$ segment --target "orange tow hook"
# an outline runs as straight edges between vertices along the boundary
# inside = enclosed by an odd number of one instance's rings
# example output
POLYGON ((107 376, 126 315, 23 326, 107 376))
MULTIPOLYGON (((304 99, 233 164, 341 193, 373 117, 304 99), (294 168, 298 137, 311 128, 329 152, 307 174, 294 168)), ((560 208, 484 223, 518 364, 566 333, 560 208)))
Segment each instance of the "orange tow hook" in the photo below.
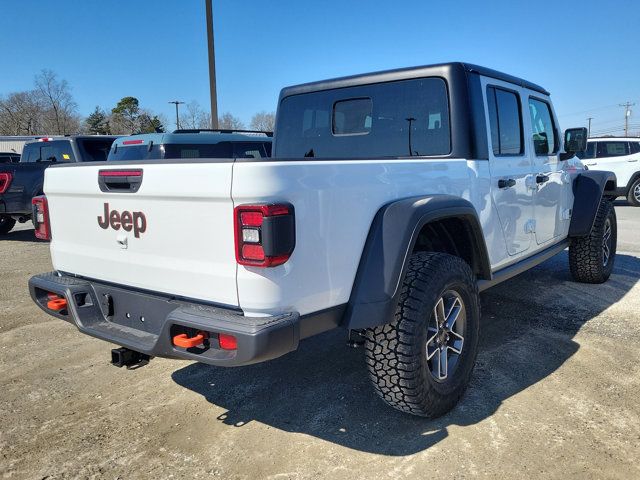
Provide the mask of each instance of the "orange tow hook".
POLYGON ((205 339, 205 333, 199 332, 193 337, 188 337, 185 333, 177 335, 173 337, 173 344, 179 347, 184 348, 191 348, 197 346, 202 345, 205 339))
POLYGON ((55 311, 59 311, 63 310, 68 307, 67 306, 67 300, 63 298, 57 298, 49 300, 48 300, 47 304, 47 308, 48 308, 55 311))

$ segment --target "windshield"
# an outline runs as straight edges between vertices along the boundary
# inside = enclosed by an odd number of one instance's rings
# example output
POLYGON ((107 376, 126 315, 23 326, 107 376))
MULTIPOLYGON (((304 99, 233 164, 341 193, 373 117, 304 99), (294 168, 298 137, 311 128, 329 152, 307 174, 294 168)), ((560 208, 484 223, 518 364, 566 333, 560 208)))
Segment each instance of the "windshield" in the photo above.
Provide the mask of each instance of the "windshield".
POLYGON ((271 152, 271 142, 221 142, 214 144, 175 144, 153 145, 150 150, 149 145, 141 145, 129 146, 115 145, 109 153, 108 160, 113 161, 171 159, 224 158, 267 158, 271 152))

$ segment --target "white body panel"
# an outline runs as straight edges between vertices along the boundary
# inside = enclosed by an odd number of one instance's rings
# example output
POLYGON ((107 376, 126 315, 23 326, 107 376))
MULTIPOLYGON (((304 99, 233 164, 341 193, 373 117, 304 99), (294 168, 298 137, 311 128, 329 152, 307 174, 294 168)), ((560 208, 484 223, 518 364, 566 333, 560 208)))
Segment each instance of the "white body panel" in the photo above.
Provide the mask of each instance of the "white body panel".
MULTIPOLYGON (((640 152, 636 152, 628 155, 610 156, 601 156, 594 158, 589 158, 584 160, 585 165, 587 165, 589 169, 610 171, 616 174, 618 188, 622 188, 627 187, 633 176, 640 171, 640 152)), ((605 142, 633 142, 637 144, 640 140, 637 138, 627 138, 623 137, 617 138, 611 137, 609 138, 590 139, 588 143, 605 142)))
MULTIPOLYGON (((99 167, 90 165, 46 170, 45 192, 49 201, 53 238, 51 249, 55 269, 110 282, 222 304, 239 306, 247 316, 262 316, 294 311, 304 315, 348 303, 360 259, 374 216, 383 205, 407 197, 446 194, 466 199, 476 208, 493 272, 515 263, 567 238, 573 198, 571 180, 558 156, 534 156, 528 105, 529 95, 549 101, 544 95, 499 80, 482 78, 485 97, 487 84, 503 86, 520 94, 524 149, 523 155, 497 158, 491 154, 491 136, 488 130, 489 160, 409 158, 374 160, 291 160, 186 162, 161 164, 142 162, 135 167, 144 169, 142 185, 138 193, 102 193, 97 182, 99 167), (236 265, 232 209, 241 204, 291 202, 295 211, 296 246, 288 262, 272 269, 236 265), (129 233, 127 250, 117 244, 124 232, 99 228, 96 218, 104 213, 103 202, 118 210, 144 210, 149 227, 139 239, 129 233), (509 177, 517 180, 514 188, 498 189, 498 180, 509 177), (543 185, 536 184, 535 176, 542 173, 550 177, 543 185)), ((485 121, 490 123, 485 99, 485 121)), ((101 168, 123 168, 111 163, 101 168)))
POLYGON ((232 163, 195 163, 188 165, 143 163, 143 183, 137 193, 105 193, 100 191, 98 184, 98 172, 100 168, 123 168, 110 164, 100 167, 90 165, 46 169, 44 189, 48 199, 52 229, 51 253, 54 269, 91 278, 179 296, 212 301, 227 305, 238 306, 235 281, 236 265, 234 253, 233 209, 230 194, 232 163), (147 230, 136 239, 133 232, 100 228, 96 219, 103 215, 105 201, 113 210, 143 211, 147 220, 147 230), (127 248, 123 249, 119 242, 126 238, 127 248))
POLYGON ((505 260, 503 237, 495 213, 491 211, 488 163, 452 159, 444 160, 390 160, 251 162, 235 164, 232 195, 235 205, 263 202, 289 202, 294 205, 296 224, 296 247, 289 261, 280 267, 270 268, 239 267, 237 280, 240 305, 247 314, 264 314, 292 310, 305 314, 348 302, 362 251, 373 219, 380 207, 394 200, 418 195, 449 194, 467 199, 482 213, 481 220, 492 263, 497 264, 505 260))

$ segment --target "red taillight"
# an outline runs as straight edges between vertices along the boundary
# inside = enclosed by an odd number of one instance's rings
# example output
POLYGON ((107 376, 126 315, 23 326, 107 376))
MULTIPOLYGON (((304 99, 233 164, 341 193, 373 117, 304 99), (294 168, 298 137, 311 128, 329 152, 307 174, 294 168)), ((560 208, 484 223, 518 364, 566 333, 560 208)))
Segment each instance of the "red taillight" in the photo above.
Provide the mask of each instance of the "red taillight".
POLYGON ((0 194, 4 194, 8 189, 11 183, 12 179, 12 174, 8 172, 2 172, 4 173, 0 173, 0 194))
POLYGON ((142 170, 130 170, 99 170, 99 177, 138 177, 142 176, 142 170))
POLYGON ((235 336, 219 333, 219 344, 221 349, 226 350, 237 350, 237 340, 235 336))
POLYGON ((273 267, 284 264, 289 258, 295 246, 295 226, 293 206, 285 204, 277 205, 242 205, 235 208, 234 215, 236 258, 238 264, 259 267, 273 267))
POLYGON ((49 218, 48 205, 46 196, 42 195, 43 196, 37 196, 32 198, 33 218, 33 222, 35 226, 35 236, 40 239, 47 240, 51 240, 51 232, 49 218))

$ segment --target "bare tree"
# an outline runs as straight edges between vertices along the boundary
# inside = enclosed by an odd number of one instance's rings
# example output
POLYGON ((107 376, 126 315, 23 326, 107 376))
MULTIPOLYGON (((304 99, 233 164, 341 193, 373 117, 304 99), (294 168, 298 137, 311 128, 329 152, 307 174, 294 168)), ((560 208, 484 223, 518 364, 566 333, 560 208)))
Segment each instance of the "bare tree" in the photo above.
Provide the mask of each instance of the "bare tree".
POLYGON ((66 80, 59 80, 56 74, 52 70, 43 69, 35 78, 36 92, 45 108, 43 118, 43 122, 46 133, 55 134, 67 134, 77 132, 79 128, 80 119, 77 113, 77 106, 71 94, 69 85, 66 80))
POLYGON ((193 100, 187 104, 183 114, 180 117, 180 127, 187 129, 207 129, 211 128, 211 118, 210 113, 204 111, 197 101, 193 100))
POLYGON ((187 129, 195 129, 200 128, 200 120, 204 113, 200 105, 197 101, 193 100, 187 104, 183 110, 183 112, 180 116, 180 127, 187 129))
POLYGON ((240 119, 234 116, 229 112, 225 112, 219 120, 219 129, 239 130, 244 129, 244 125, 240 119))
POLYGON ((42 124, 42 120, 45 108, 37 94, 33 91, 26 91, 22 92, 14 92, 5 97, 0 97, 0 134, 7 135, 31 135, 47 133, 44 126, 42 124))
POLYGON ((255 130, 273 132, 275 125, 275 112, 270 112, 264 111, 257 113, 252 117, 250 125, 251 129, 255 130))

